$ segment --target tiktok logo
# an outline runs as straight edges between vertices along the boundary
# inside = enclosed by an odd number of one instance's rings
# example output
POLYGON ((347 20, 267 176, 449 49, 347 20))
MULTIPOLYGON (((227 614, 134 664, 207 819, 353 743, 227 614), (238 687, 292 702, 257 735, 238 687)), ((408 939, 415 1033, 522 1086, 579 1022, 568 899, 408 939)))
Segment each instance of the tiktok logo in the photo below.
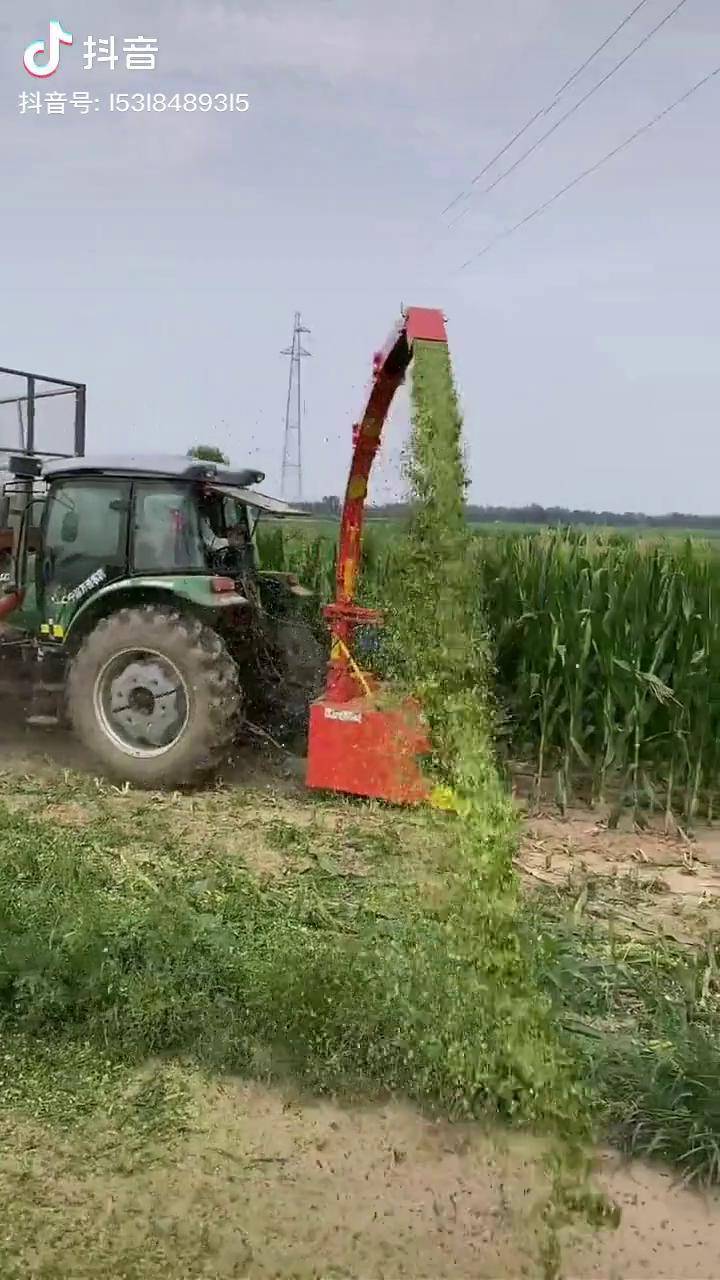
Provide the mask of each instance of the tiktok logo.
POLYGON ((59 67, 61 45, 73 45, 73 35, 64 31, 60 22, 54 19, 50 23, 50 34, 47 48, 44 41, 37 41, 31 44, 26 48, 23 59, 24 67, 30 75, 39 78, 46 78, 53 75, 59 67), (44 57, 45 61, 40 63, 38 59, 44 57))

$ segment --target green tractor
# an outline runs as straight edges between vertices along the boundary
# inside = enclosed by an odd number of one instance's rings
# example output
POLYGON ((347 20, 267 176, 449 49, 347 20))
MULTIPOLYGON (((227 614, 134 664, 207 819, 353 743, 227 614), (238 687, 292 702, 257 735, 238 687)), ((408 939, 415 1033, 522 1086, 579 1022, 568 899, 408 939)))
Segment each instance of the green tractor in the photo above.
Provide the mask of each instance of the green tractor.
POLYGON ((4 698, 21 696, 31 721, 68 722, 105 774, 140 787, 166 787, 194 783, 226 761, 242 722, 291 729, 300 725, 323 680, 325 656, 306 612, 308 592, 290 575, 263 571, 258 563, 256 528, 260 516, 298 516, 304 514, 251 488, 265 477, 254 469, 237 471, 187 457, 77 457, 44 463, 25 455, 10 460, 15 479, 6 489, 22 494, 10 568, 0 586, 0 678, 4 698))

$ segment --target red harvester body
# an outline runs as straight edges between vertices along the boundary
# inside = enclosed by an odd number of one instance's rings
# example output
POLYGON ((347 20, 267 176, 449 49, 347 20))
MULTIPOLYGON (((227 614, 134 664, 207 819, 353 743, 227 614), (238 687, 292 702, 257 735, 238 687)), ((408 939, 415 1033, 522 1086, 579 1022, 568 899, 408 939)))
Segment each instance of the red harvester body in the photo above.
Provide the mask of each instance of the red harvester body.
POLYGON ((429 797, 429 788, 419 768, 418 757, 430 748, 420 706, 410 700, 391 702, 375 677, 361 671, 352 654, 354 634, 358 626, 383 625, 380 613, 357 606, 354 601, 361 556, 362 531, 369 476, 392 400, 412 359, 414 342, 419 341, 447 344, 444 316, 439 310, 408 307, 382 350, 373 357, 373 380, 362 418, 353 428, 353 455, 341 518, 336 579, 336 600, 324 609, 331 633, 331 650, 325 693, 312 704, 309 731, 307 782, 309 787, 379 798, 396 804, 418 804, 429 797))

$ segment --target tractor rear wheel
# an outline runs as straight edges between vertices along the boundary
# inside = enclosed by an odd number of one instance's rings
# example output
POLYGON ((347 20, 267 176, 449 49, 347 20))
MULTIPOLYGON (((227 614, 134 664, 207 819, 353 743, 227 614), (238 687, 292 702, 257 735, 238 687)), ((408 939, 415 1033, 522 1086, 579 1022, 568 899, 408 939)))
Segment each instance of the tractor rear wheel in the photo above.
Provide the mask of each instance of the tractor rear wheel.
POLYGON ((172 609, 146 606, 121 610, 100 622, 85 640, 70 666, 67 684, 68 711, 77 736, 110 775, 137 786, 152 788, 190 784, 220 765, 232 745, 241 704, 238 670, 222 640, 211 628, 172 609))

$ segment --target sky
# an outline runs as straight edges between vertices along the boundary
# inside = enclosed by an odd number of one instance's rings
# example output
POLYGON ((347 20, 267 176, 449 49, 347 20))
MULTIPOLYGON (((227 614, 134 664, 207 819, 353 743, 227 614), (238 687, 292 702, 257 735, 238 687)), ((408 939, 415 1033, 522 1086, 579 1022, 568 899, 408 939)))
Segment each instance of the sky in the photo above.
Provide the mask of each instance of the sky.
MULTIPOLYGON (((443 309, 463 408, 472 501, 484 504, 540 504, 615 510, 718 512, 718 418, 720 414, 720 170, 716 162, 720 76, 554 206, 462 271, 461 264, 720 64, 720 7, 716 0, 687 0, 675 17, 519 168, 488 195, 474 194, 456 227, 441 212, 633 7, 632 0, 280 0, 61 0, 51 10, 33 0, 0 0, 0 364, 88 383, 88 451, 183 451, 196 442, 216 443, 233 458, 267 472, 266 490, 279 492, 290 336, 296 309, 310 330, 303 370, 304 498, 344 491, 352 426, 362 407, 374 353, 406 304, 443 309), (110 93, 248 94, 247 112, 110 111, 110 93), (53 77, 34 79, 22 68, 23 52, 32 41, 47 40, 53 17, 74 37, 53 77), (126 70, 123 44, 139 35, 158 41, 155 70, 126 70), (46 93, 89 93, 98 110, 46 114, 46 93), (116 38, 117 65, 84 66, 84 40, 116 38), (43 112, 20 111, 20 93, 42 93, 43 112)), ((647 0, 634 18, 485 181, 490 180, 612 67, 677 1, 647 0)), ((410 423, 407 394, 400 393, 370 493, 377 502, 402 497, 402 453, 410 423)))

